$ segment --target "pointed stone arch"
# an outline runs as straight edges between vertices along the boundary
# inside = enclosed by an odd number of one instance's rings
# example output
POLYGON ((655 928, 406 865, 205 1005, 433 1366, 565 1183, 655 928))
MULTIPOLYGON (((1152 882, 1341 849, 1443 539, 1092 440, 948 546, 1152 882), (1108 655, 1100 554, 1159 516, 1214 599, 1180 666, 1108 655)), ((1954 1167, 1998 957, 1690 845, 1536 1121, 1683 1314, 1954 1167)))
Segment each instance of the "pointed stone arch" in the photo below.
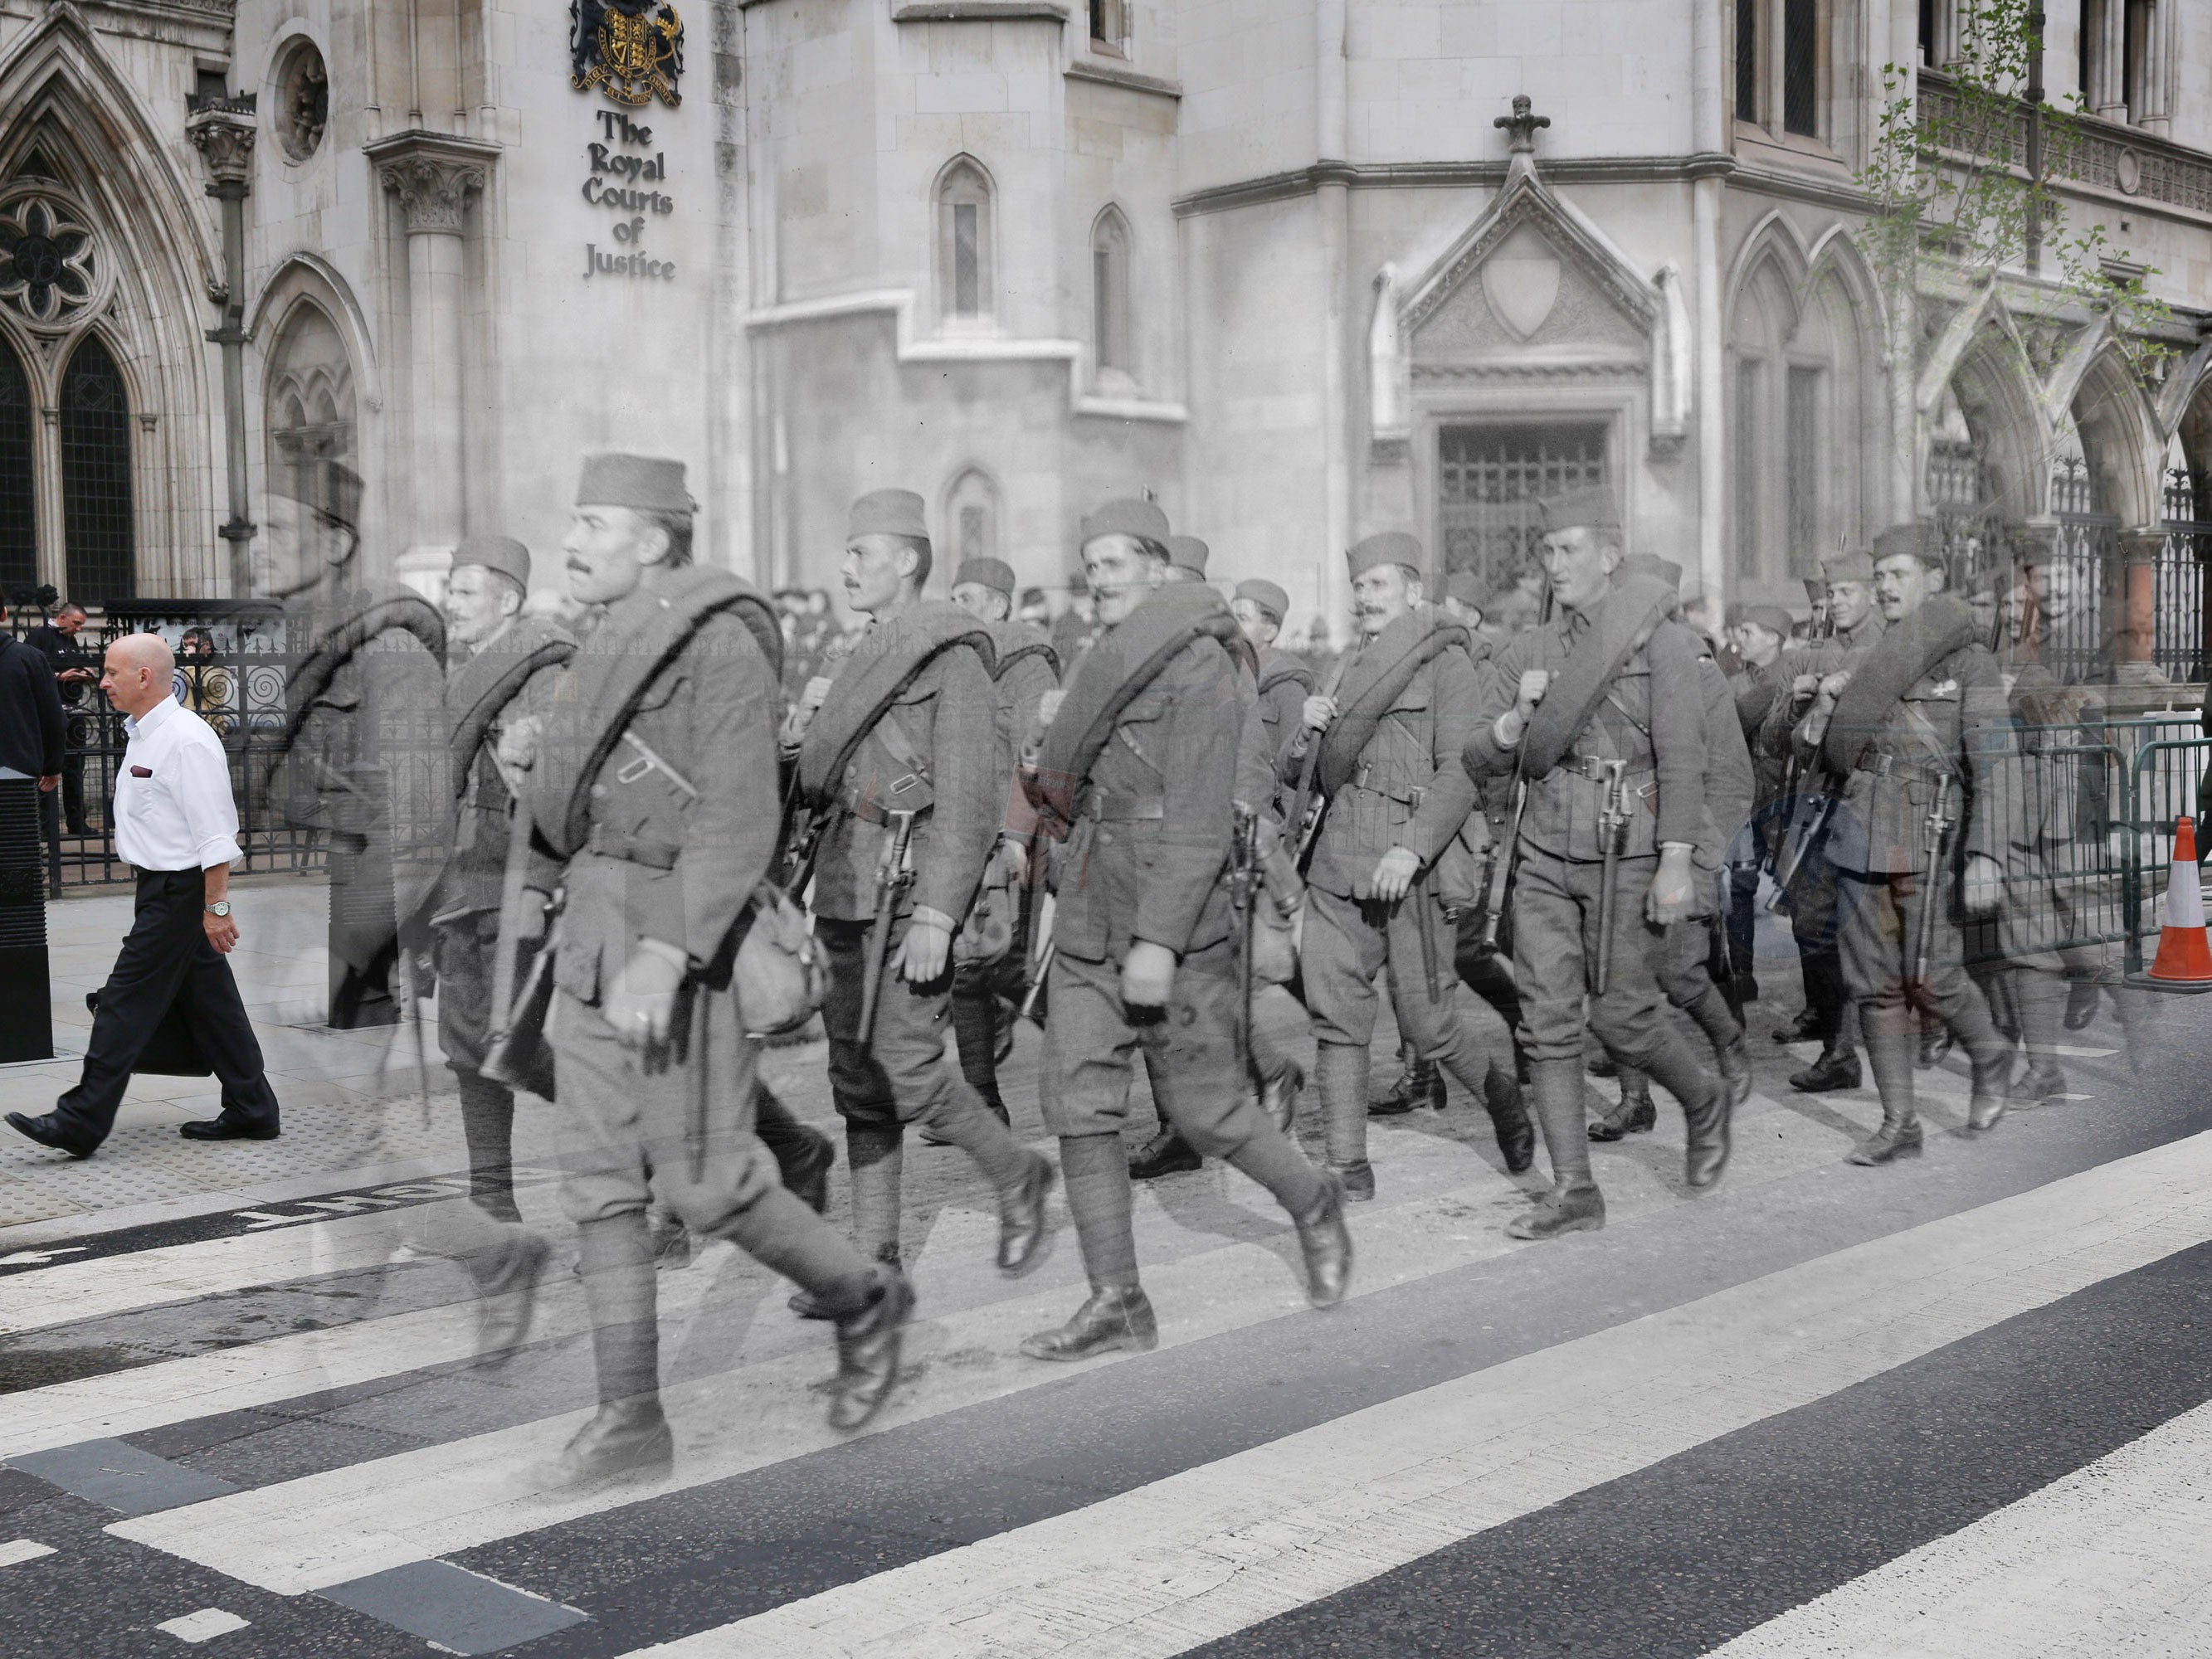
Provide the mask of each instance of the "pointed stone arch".
MULTIPOLYGON (((2068 413, 2079 438, 2102 510, 2117 515, 2124 526, 2148 526, 2164 519, 2164 469, 2166 445, 2155 410, 2129 363, 2117 337, 2106 337, 2070 379, 2068 413)), ((2100 319, 2109 337, 2110 319, 2100 319)))
POLYGON ((1924 492, 1936 421, 1946 395, 1954 398, 1988 471, 1988 506, 2002 518, 2014 524, 2039 517, 2047 508, 2050 496, 2048 467, 2054 436, 2040 381, 2011 315, 1992 291, 1987 290, 1948 321, 1914 388, 1917 429, 1914 458, 1916 488, 1924 492))
MULTIPOLYGON (((160 131, 82 15, 70 0, 60 0, 0 53, 0 179, 20 173, 25 162, 82 206, 108 249, 116 280, 110 298, 82 327, 42 337, 26 362, 50 394, 84 328, 96 326, 131 392, 133 421, 132 493, 138 592, 155 595, 215 592, 221 578, 207 457, 212 392, 201 327, 221 267, 214 224, 179 161, 180 137, 160 131)), ((48 489, 42 508, 49 569, 60 568, 58 488, 48 489)), ((51 456, 41 458, 42 475, 58 475, 51 456)))

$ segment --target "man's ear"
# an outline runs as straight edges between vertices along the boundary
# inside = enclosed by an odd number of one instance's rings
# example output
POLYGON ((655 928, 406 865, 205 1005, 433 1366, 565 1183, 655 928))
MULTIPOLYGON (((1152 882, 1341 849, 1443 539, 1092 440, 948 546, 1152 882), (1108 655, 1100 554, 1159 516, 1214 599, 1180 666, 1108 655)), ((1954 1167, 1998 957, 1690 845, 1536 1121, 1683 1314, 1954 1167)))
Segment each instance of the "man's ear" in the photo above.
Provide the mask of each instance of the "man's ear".
POLYGON ((1608 575, 1615 573, 1625 557, 1625 546, 1618 541, 1601 542, 1601 550, 1604 568, 1608 575))
POLYGON ((658 524, 648 524, 643 526, 645 536, 641 544, 639 562, 644 565, 656 565, 665 561, 671 550, 672 544, 666 526, 658 524))
POLYGON ((897 544, 895 562, 898 575, 902 581, 909 581, 914 580, 920 567, 921 556, 919 550, 909 541, 902 538, 897 544))
POLYGON ((1424 603, 1424 582, 1417 575, 1407 581, 1407 601, 1409 607, 1419 608, 1424 603))

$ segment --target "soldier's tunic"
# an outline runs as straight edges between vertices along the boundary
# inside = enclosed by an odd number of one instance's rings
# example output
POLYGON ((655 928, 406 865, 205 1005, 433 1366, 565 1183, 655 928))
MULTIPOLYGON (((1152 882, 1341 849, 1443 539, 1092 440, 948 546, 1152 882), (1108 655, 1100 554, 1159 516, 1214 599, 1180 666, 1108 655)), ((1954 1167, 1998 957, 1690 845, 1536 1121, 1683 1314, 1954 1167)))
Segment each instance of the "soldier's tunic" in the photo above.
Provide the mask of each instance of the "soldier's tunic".
MULTIPOLYGON (((1662 1019, 1664 996, 1655 974, 1656 932, 1645 920, 1644 906, 1663 842, 1696 843, 1700 835, 1705 754, 1698 642, 1679 624, 1662 623, 1644 648, 1632 653, 1602 706, 1576 738, 1562 763, 1529 784, 1512 894, 1514 957, 1523 1012, 1522 1039, 1532 1061, 1580 1060, 1586 996, 1598 961, 1604 851, 1599 827, 1607 791, 1605 763, 1623 760, 1632 808, 1619 864, 1609 983, 1604 995, 1589 999, 1587 1023, 1616 1060, 1652 1073, 1672 1090, 1667 1060, 1685 1055, 1662 1019)), ((1514 704, 1524 670, 1560 671, 1595 618, 1565 610, 1559 617, 1510 639, 1481 672, 1475 726, 1464 756, 1471 773, 1510 775, 1516 750, 1498 746, 1494 722, 1514 704)), ((1620 600, 1619 590, 1599 601, 1595 614, 1620 600)))
POLYGON ((330 1022, 339 1028, 397 1023, 404 1012, 392 994, 391 978, 404 939, 419 949, 446 854, 452 794, 444 720, 443 623, 428 603, 408 589, 358 594, 349 603, 303 609, 294 616, 294 636, 307 647, 287 688, 293 701, 283 749, 282 810, 288 824, 324 832, 329 848, 330 1022))
POLYGON ((1753 763, 1736 718, 1733 690, 1714 659, 1709 655, 1700 659, 1706 757, 1703 783, 1704 819, 1692 854, 1697 880, 1690 910, 1668 928, 1656 975, 1671 1004, 1687 1012, 1718 1048, 1741 1038, 1743 1030, 1709 971, 1719 878, 1729 849, 1750 819, 1754 786, 1753 763))
POLYGON ((1270 761, 1270 775, 1286 745, 1294 739, 1301 726, 1304 702, 1313 691, 1315 684, 1311 671, 1299 659, 1271 646, 1260 648, 1256 654, 1257 716, 1260 726, 1259 739, 1270 761))
MULTIPOLYGON (((565 1207, 580 1224, 642 1211, 653 1191, 698 1233, 732 1233, 766 1194, 781 1189, 775 1164, 755 1136, 754 1048, 732 1025, 732 998, 704 988, 726 979, 735 927, 774 855, 781 812, 776 793, 761 782, 775 776, 776 676, 745 623, 723 611, 710 616, 652 677, 626 726, 698 792, 694 798, 626 744, 615 744, 589 786, 588 833, 566 869, 567 901, 556 946, 551 1036, 556 1054, 565 1207), (690 970, 667 1054, 648 1054, 623 1045, 600 1013, 607 994, 645 939, 682 949, 690 970), (690 1140, 696 1132, 705 1155, 695 1164, 690 1140)), ((595 711, 574 705, 591 658, 628 653, 665 605, 651 581, 614 605, 583 647, 547 726, 547 746, 572 743, 595 711)), ((541 826, 567 812, 567 798, 542 787, 543 762, 530 805, 541 826)))
MULTIPOLYGON (((817 855, 812 906, 830 977, 823 1013, 830 1044, 830 1071, 836 1106, 849 1127, 886 1132, 937 1114, 966 1083, 942 1065, 950 1012, 950 980, 923 988, 910 985, 894 970, 907 931, 920 912, 957 931, 975 897, 1003 816, 996 702, 990 674, 975 650, 957 645, 937 654, 862 739, 848 765, 817 855), (894 835, 890 811, 926 806, 915 823, 911 842, 915 881, 902 893, 890 934, 872 1047, 859 1043, 866 954, 876 908, 876 878, 894 835)), ((842 675, 868 659, 858 651, 839 671, 842 675)))

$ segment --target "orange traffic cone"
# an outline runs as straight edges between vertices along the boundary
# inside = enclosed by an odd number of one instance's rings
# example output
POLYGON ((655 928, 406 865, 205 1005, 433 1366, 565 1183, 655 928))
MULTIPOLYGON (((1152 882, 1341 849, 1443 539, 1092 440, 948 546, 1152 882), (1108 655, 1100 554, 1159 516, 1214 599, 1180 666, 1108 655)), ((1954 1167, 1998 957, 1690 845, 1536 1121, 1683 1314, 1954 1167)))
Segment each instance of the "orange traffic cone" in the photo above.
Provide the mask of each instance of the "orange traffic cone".
POLYGON ((2200 988, 2212 986, 2212 942, 2208 937, 2192 818, 2184 815, 2179 819, 2160 946, 2147 979, 2172 985, 2200 988))

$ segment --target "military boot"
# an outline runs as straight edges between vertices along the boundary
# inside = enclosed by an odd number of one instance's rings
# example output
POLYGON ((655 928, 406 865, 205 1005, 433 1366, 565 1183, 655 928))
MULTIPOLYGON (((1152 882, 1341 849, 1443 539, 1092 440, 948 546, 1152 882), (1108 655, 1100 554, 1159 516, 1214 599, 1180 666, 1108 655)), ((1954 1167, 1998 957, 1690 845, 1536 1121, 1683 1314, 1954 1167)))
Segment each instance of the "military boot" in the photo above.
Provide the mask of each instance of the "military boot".
POLYGON ((1026 1337, 1019 1345, 1021 1352, 1029 1357, 1052 1361, 1076 1361, 1113 1351, 1149 1352, 1158 1346, 1157 1321, 1150 1302, 1139 1285, 1094 1285, 1089 1298, 1062 1327, 1026 1337))
POLYGON ((1510 1066, 1492 1061, 1485 1078, 1484 1099, 1507 1171, 1514 1176, 1524 1173, 1533 1165, 1536 1134, 1522 1090, 1510 1066))
POLYGON ((1352 1244, 1344 1215, 1345 1192, 1340 1177, 1333 1171, 1323 1172, 1324 1194, 1310 1212, 1294 1219, 1306 1270, 1310 1303, 1317 1309, 1335 1306, 1345 1295, 1352 1263, 1352 1244))
POLYGON ((1605 1145, 1619 1141, 1630 1133, 1649 1132, 1656 1127, 1656 1108, 1650 1092, 1649 1080, 1641 1073, 1632 1072, 1622 1079, 1620 1101, 1587 1128, 1588 1139, 1605 1145))
POLYGON ((1731 1153, 1734 1100, 1725 1083, 1713 1076, 1686 1042, 1669 1038, 1646 1062, 1651 1077, 1679 1101, 1686 1121, 1685 1182, 1694 1191, 1711 1188, 1720 1179, 1731 1153))
POLYGON ((1868 1059, 1882 1103, 1883 1120, 1878 1130, 1849 1155, 1849 1162, 1862 1166, 1881 1166, 1903 1158, 1922 1156, 1924 1136, 1917 1115, 1913 1048, 1916 1039, 1910 1028, 1876 1032, 1871 1018, 1865 1036, 1868 1059))
POLYGON ((644 1212, 631 1210, 579 1225, 579 1265, 592 1325, 592 1346, 600 1402, 599 1410, 556 1455, 533 1468, 532 1481, 541 1490, 580 1491, 623 1481, 658 1480, 672 1468, 673 1440, 659 1402, 653 1239, 644 1212))
POLYGON ((2101 988, 2097 981, 2075 981, 2069 988, 2063 1024, 2069 1031, 2079 1031, 2087 1029, 2094 1021, 2100 1003, 2101 988))
POLYGON ((1387 1091, 1370 1099, 1367 1106, 1368 1115, 1382 1117, 1405 1115, 1422 1107, 1442 1110, 1446 1102, 1446 1084, 1439 1066, 1417 1056, 1411 1059, 1387 1091))
POLYGON ((2012 1085, 2008 1092, 2013 1104, 2023 1106, 2039 1106, 2068 1093, 2069 1086, 2067 1079, 2055 1061, 2039 1057, 2033 1060, 2012 1085))
POLYGON ((1286 1135, 1292 1133, 1298 1103, 1305 1085, 1305 1074, 1297 1064, 1286 1061, 1273 1076, 1261 1081, 1257 1092, 1257 1104, 1279 1132, 1286 1135))
POLYGON ((1789 1081, 1793 1089, 1802 1092, 1816 1093, 1859 1089, 1863 1080, 1860 1061, 1856 1051, 1839 1043, 1825 1050, 1812 1066, 1790 1075, 1789 1081))
POLYGON ((526 1339, 535 1308, 537 1286, 551 1250, 545 1238, 518 1224, 499 1229, 499 1237, 465 1255, 465 1265, 477 1287, 477 1361, 481 1364, 497 1364, 506 1360, 526 1339))
POLYGON ((1344 1198, 1352 1201, 1370 1200, 1376 1190, 1373 1172, 1367 1154, 1368 1049, 1360 1046, 1323 1042, 1317 1046, 1314 1079, 1323 1119, 1327 1164, 1341 1182, 1344 1198))
POLYGON ((896 1266, 880 1265, 875 1270, 876 1291, 863 1308, 837 1321, 836 1340, 839 1369, 832 1382, 829 1422, 836 1430, 851 1432, 865 1425, 880 1409, 897 1380, 903 1330, 915 1301, 910 1285, 896 1266))
POLYGON ((1741 1107, 1747 1101, 1753 1089, 1754 1082, 1747 1046, 1740 1036, 1735 1041, 1717 1048, 1716 1057, 1720 1074, 1733 1106, 1741 1107))
POLYGON ((1194 1171, 1203 1168, 1203 1158, 1171 1127, 1164 1125, 1129 1158, 1129 1174, 1133 1180, 1150 1180, 1176 1174, 1194 1171))
POLYGON ((1017 1187, 1000 1195, 1000 1226, 996 1263, 1003 1275, 1018 1276, 1035 1266, 1048 1234, 1046 1201, 1057 1176, 1051 1161, 1041 1154, 1031 1153, 1030 1167, 1017 1187))
POLYGON ((1510 1237, 1530 1240, 1551 1238, 1567 1232, 1601 1229, 1605 1220, 1604 1202, 1591 1172, 1583 1103, 1583 1065, 1579 1058, 1537 1061, 1532 1064, 1530 1093, 1553 1170, 1553 1186, 1530 1211, 1510 1222, 1505 1230, 1510 1237))

